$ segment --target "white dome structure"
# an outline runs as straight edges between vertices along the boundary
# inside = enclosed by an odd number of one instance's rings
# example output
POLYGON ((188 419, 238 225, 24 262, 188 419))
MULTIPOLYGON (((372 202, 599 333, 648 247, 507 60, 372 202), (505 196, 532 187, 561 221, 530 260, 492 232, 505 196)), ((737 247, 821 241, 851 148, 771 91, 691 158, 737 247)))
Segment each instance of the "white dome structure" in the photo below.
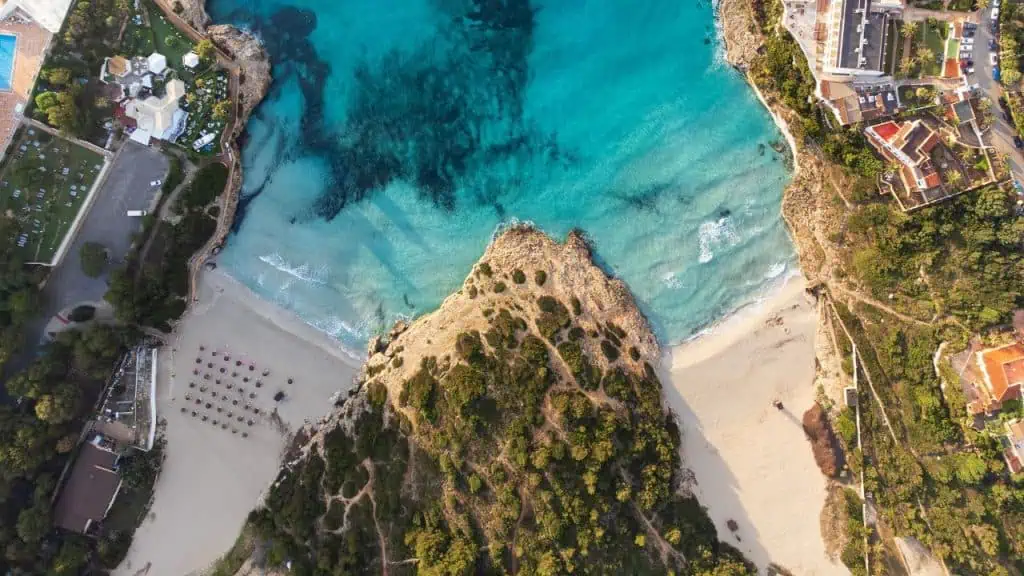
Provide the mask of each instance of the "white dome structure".
POLYGON ((154 51, 147 59, 149 71, 155 74, 162 74, 167 67, 167 61, 165 56, 154 51))

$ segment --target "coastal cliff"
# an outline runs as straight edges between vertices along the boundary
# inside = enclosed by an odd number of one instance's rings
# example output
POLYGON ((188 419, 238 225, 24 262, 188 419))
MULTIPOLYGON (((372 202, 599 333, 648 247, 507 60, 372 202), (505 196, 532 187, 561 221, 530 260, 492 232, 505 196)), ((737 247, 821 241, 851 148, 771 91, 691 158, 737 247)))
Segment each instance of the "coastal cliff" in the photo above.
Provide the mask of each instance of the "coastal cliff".
POLYGON ((811 287, 827 281, 831 276, 832 263, 836 261, 835 249, 827 239, 830 230, 838 229, 839 214, 835 203, 831 201, 833 194, 825 190, 825 182, 831 178, 830 183, 835 187, 835 177, 821 159, 793 137, 789 127, 801 122, 799 115, 777 100, 774 94, 763 92, 751 74, 751 67, 754 61, 764 50, 765 40, 755 21, 749 0, 721 0, 718 6, 718 15, 721 25, 727 61, 743 74, 773 117, 784 134, 794 156, 795 172, 783 195, 782 214, 797 251, 801 270, 811 287))
POLYGON ((285 563, 328 566, 354 573, 458 573, 485 572, 562 573, 597 565, 617 574, 665 572, 752 574, 754 570, 733 548, 717 540, 715 530, 701 505, 686 491, 687 477, 681 465, 679 429, 674 415, 663 406, 661 384, 653 367, 660 353, 656 340, 627 287, 594 265, 585 237, 573 231, 562 244, 531 228, 517 227, 503 232, 492 243, 458 291, 447 298, 439 309, 372 341, 358 391, 314 428, 305 429, 261 507, 251 515, 247 531, 253 538, 270 543, 269 568, 285 563))
POLYGON ((240 70, 239 81, 239 112, 235 127, 234 137, 241 134, 250 116, 268 92, 271 82, 271 67, 268 53, 260 40, 250 33, 230 25, 212 25, 205 30, 213 43, 235 61, 240 70))

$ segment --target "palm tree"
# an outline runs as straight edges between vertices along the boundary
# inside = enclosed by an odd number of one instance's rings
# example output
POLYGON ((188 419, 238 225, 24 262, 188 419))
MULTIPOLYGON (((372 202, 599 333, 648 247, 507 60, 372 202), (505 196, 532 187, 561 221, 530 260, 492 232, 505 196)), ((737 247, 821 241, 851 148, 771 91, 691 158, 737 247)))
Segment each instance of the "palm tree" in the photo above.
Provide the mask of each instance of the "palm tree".
POLYGON ((905 76, 910 74, 914 67, 916 63, 915 59, 908 55, 901 58, 899 65, 899 72, 905 76))
POLYGON ((962 173, 956 170, 952 170, 946 173, 946 178, 948 183, 955 188, 959 188, 959 186, 963 181, 963 177, 962 173))
POLYGON ((990 2, 990 0, 976 0, 977 8, 980 12, 980 10, 984 10, 989 6, 990 2))
POLYGON ((912 37, 916 35, 918 31, 919 27, 918 22, 912 21, 907 21, 902 24, 901 29, 901 35, 906 38, 912 37))

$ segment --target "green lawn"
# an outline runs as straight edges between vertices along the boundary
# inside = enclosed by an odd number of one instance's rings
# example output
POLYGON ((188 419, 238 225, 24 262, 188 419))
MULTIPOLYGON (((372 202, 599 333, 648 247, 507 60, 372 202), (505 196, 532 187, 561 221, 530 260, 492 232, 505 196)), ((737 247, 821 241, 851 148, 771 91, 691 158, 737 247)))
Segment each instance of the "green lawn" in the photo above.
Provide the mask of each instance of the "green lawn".
POLYGON ((152 33, 156 44, 156 51, 166 56, 168 66, 178 71, 181 78, 187 81, 189 73, 182 63, 182 57, 187 53, 193 50, 194 45, 188 37, 182 33, 170 22, 166 19, 161 10, 150 1, 146 1, 144 5, 148 11, 152 33))
POLYGON ((953 39, 948 44, 945 57, 948 59, 956 59, 958 56, 960 44, 959 40, 953 39))
POLYGON ((887 31, 885 45, 885 55, 884 70, 890 74, 895 75, 898 68, 898 53, 900 48, 897 44, 902 45, 902 38, 899 33, 899 22, 895 20, 890 20, 887 25, 887 31))
MULTIPOLYGON (((200 75, 191 83, 187 82, 186 88, 188 93, 194 95, 192 103, 186 101, 183 107, 189 114, 185 131, 177 141, 179 145, 188 150, 192 150, 192 143, 201 137, 204 130, 208 132, 214 131, 221 132, 225 126, 225 121, 213 119, 213 107, 217 102, 228 98, 228 78, 225 72, 219 70, 205 72, 200 75)), ((219 143, 219 138, 214 140, 213 146, 202 154, 215 154, 219 143)))
POLYGON ((930 49, 935 58, 925 61, 919 61, 917 77, 929 76, 941 76, 943 68, 943 59, 945 55, 945 22, 938 22, 935 27, 921 21, 919 31, 914 43, 914 55, 917 56, 918 47, 925 46, 930 49))
POLYGON ((131 17, 122 39, 121 48, 121 54, 129 58, 133 56, 147 56, 155 51, 156 47, 154 34, 152 30, 144 24, 137 24, 135 20, 141 20, 142 15, 137 13, 131 17))
POLYGON ((101 155, 37 129, 28 129, 21 127, 13 139, 6 160, 0 170, 0 209, 19 223, 16 243, 25 243, 20 248, 28 261, 49 263, 52 259, 79 211, 104 162, 101 155))

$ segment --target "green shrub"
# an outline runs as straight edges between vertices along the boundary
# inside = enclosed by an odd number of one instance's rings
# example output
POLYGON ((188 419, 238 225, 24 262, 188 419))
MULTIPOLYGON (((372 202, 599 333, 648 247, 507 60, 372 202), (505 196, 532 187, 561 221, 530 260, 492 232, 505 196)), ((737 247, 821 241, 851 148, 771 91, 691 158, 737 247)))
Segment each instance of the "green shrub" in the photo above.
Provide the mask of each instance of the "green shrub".
POLYGON ((575 316, 579 316, 582 311, 581 302, 577 297, 573 296, 571 300, 572 309, 575 316))
POLYGON ((635 346, 631 346, 629 349, 629 353, 630 357, 633 361, 639 361, 641 356, 640 355, 639 351, 635 346))
POLYGON ((525 283, 526 279, 525 273, 519 269, 514 269, 512 276, 513 281, 517 284, 521 284, 525 283))
POLYGON ((95 278, 100 276, 103 272, 108 262, 108 251, 104 245, 94 242, 87 242, 80 248, 80 265, 83 273, 90 277, 95 278))
POLYGON ((608 340, 602 340, 600 345, 603 355, 611 362, 615 362, 618 358, 620 354, 618 349, 613 343, 608 340))
POLYGON ((488 277, 491 277, 493 273, 491 266, 486 262, 483 262, 478 265, 478 271, 488 277))
POLYGON ((494 292, 497 293, 503 293, 506 289, 506 285, 504 282, 498 281, 494 286, 494 292))
POLYGON ((538 286, 542 286, 545 284, 547 277, 546 271, 542 270, 536 270, 534 276, 535 282, 538 286))

